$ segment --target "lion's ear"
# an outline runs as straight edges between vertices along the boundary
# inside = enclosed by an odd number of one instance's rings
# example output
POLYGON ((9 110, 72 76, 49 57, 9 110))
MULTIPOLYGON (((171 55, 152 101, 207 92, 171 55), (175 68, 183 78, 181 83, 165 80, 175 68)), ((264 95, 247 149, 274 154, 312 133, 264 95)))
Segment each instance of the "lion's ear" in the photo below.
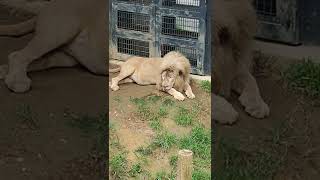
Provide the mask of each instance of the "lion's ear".
POLYGON ((161 80, 164 80, 167 75, 167 71, 165 70, 161 72, 161 80))

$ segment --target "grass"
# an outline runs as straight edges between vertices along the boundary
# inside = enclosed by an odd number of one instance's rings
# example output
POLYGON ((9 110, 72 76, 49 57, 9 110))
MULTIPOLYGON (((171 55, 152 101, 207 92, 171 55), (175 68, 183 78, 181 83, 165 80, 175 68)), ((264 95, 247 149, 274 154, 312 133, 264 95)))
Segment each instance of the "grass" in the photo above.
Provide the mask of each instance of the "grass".
POLYGON ((161 172, 157 172, 154 179, 157 180, 175 180, 175 176, 173 172, 167 173, 164 171, 159 171, 161 172))
POLYGON ((122 152, 121 152, 117 154, 113 156, 112 156, 109 162, 111 176, 112 176, 117 179, 124 179, 126 177, 127 169, 128 169, 127 164, 128 162, 126 158, 126 154, 122 152))
POLYGON ((149 123, 150 127, 154 130, 156 131, 160 131, 163 127, 161 123, 159 118, 156 117, 152 119, 149 123))
POLYGON ((158 115, 162 118, 167 116, 168 114, 168 109, 166 107, 162 106, 160 106, 158 113, 158 115))
POLYGON ((175 105, 175 101, 171 100, 173 99, 167 98, 162 102, 162 105, 167 106, 171 107, 170 106, 172 107, 173 106, 175 105))
MULTIPOLYGON (((154 161, 154 152, 158 149, 165 153, 169 152, 172 148, 181 149, 189 149, 193 151, 195 155, 194 160, 194 166, 195 170, 192 178, 198 180, 202 179, 205 180, 209 178, 210 180, 210 164, 211 160, 210 157, 211 141, 210 132, 202 126, 195 124, 201 108, 201 104, 197 101, 190 106, 182 106, 183 102, 176 102, 170 97, 162 98, 158 96, 148 96, 141 98, 130 98, 130 102, 134 104, 135 108, 134 113, 136 113, 141 120, 146 121, 155 133, 155 135, 149 144, 140 147, 135 150, 135 153, 138 158, 138 162, 146 162, 141 164, 142 163, 133 162, 133 166, 127 168, 129 169, 127 173, 132 177, 138 178, 145 177, 143 174, 149 174, 147 179, 175 179, 177 167, 178 156, 173 154, 169 158, 169 164, 171 169, 169 172, 161 171, 150 173, 142 168, 147 165, 150 160, 154 161), (181 137, 169 131, 163 126, 162 122, 172 118, 179 126, 190 127, 190 134, 181 137)), ((204 82, 203 87, 208 90, 211 85, 210 82, 204 82)))
POLYGON ((165 150, 168 150, 176 144, 177 140, 177 139, 176 135, 173 134, 169 132, 165 131, 166 132, 162 132, 158 134, 157 135, 154 140, 153 142, 153 146, 154 145, 157 147, 161 148, 165 150))
POLYGON ((231 180, 236 180, 259 179, 271 179, 280 167, 283 160, 280 153, 270 149, 256 150, 252 152, 247 152, 242 149, 238 143, 236 143, 232 140, 221 139, 218 147, 217 148, 217 157, 216 166, 217 168, 214 175, 214 179, 231 180))
POLYGON ((178 107, 178 111, 174 118, 174 122, 175 121, 177 125, 186 126, 192 125, 192 124, 194 120, 193 121, 193 116, 189 110, 183 107, 178 107))
POLYGON ((130 101, 136 105, 137 107, 137 111, 138 115, 144 119, 144 120, 148 119, 148 118, 151 113, 150 106, 149 108, 148 101, 146 99, 142 98, 130 98, 130 101))
POLYGON ((294 90, 305 94, 312 97, 319 97, 320 95, 320 64, 317 64, 313 62, 309 59, 296 63, 290 65, 288 69, 284 72, 284 78, 289 87, 294 90))
POLYGON ((135 151, 137 153, 142 154, 140 155, 146 156, 151 155, 153 151, 153 147, 150 145, 146 147, 142 147, 142 146, 137 148, 135 151))
POLYGON ((205 81, 200 81, 200 86, 202 90, 208 93, 211 93, 211 82, 207 80, 203 80, 205 81))
POLYGON ((177 167, 178 156, 176 155, 174 155, 170 157, 169 162, 172 167, 175 168, 177 167))
POLYGON ((27 125, 30 129, 34 130, 39 129, 39 123, 38 125, 37 115, 33 112, 31 107, 30 106, 26 104, 21 104, 23 105, 19 105, 17 108, 16 114, 19 120, 21 120, 21 122, 27 125))
POLYGON ((192 174, 192 180, 211 180, 211 176, 210 172, 205 171, 201 170, 194 170, 192 174))
POLYGON ((135 163, 137 164, 133 164, 131 168, 128 173, 129 173, 130 178, 131 177, 135 177, 139 175, 141 172, 142 174, 143 169, 142 171, 142 167, 140 163, 135 163))
POLYGON ((203 159, 211 159, 211 137, 210 132, 203 127, 199 125, 195 126, 197 127, 192 128, 190 135, 184 137, 180 139, 180 141, 179 145, 181 149, 188 149, 192 150, 195 156, 203 159))
POLYGON ((122 99, 120 96, 116 96, 112 99, 115 101, 119 103, 123 100, 122 99))
POLYGON ((106 113, 102 113, 96 116, 94 116, 86 114, 81 115, 71 112, 69 110, 65 111, 65 117, 70 121, 67 121, 68 125, 74 128, 76 128, 80 129, 83 133, 83 134, 87 136, 91 136, 95 137, 96 141, 96 148, 101 151, 105 151, 108 147, 106 142, 107 136, 108 127, 109 127, 107 120, 107 115, 106 113))

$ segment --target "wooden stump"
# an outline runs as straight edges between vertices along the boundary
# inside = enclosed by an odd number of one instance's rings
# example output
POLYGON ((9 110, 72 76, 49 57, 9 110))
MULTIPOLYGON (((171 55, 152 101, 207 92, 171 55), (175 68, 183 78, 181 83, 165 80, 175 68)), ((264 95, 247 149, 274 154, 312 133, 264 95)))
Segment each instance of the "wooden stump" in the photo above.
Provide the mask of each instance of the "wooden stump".
POLYGON ((181 150, 178 152, 178 156, 177 173, 177 180, 191 180, 192 178, 192 173, 193 167, 192 162, 193 156, 193 152, 189 150, 183 149, 185 150, 181 150))

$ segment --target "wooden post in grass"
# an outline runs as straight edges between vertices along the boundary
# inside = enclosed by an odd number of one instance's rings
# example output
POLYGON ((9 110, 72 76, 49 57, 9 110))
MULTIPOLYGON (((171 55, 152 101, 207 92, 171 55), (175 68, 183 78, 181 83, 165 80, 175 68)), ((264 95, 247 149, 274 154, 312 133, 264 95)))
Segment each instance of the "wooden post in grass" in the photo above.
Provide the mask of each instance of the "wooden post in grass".
POLYGON ((191 180, 192 178, 192 173, 193 167, 192 162, 193 156, 193 152, 189 150, 183 149, 178 152, 178 156, 177 173, 177 180, 191 180))

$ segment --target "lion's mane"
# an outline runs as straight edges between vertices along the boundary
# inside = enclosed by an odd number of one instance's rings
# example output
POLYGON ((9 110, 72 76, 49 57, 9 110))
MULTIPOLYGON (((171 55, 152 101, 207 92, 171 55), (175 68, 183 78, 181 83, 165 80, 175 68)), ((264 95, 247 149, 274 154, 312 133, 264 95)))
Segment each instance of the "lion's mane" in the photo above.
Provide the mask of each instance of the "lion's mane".
MULTIPOLYGON (((162 61, 163 61, 160 68, 160 75, 159 75, 161 78, 161 74, 165 71, 169 71, 167 70, 173 71, 176 76, 174 77, 176 78, 175 81, 173 88, 174 88, 178 91, 183 92, 184 88, 185 90, 186 83, 190 83, 190 78, 191 66, 189 61, 184 55, 179 52, 175 51, 171 51, 164 56, 162 61)), ((162 82, 158 83, 161 84, 161 83, 162 82)))

